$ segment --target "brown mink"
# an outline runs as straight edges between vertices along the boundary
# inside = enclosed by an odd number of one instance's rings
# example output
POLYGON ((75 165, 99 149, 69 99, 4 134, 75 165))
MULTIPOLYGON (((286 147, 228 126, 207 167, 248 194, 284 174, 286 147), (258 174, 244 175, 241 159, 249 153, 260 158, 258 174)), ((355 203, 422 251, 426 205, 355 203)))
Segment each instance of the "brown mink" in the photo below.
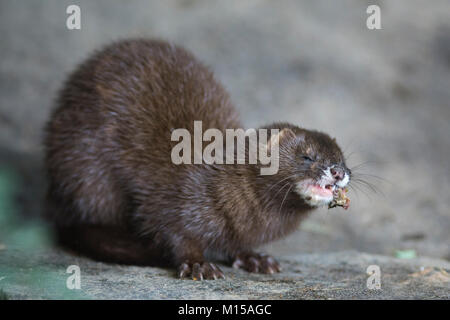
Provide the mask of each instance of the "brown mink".
MULTIPOLYGON (((343 188, 349 183, 351 174, 337 142, 324 133, 303 129, 289 123, 275 123, 262 128, 278 129, 279 169, 275 175, 260 175, 260 164, 174 164, 171 160, 171 151, 176 142, 171 141, 171 131, 183 127, 192 132, 194 121, 202 121, 204 129, 215 128, 220 130, 242 128, 238 115, 225 90, 215 79, 211 71, 184 49, 162 41, 134 39, 114 43, 96 53, 78 67, 65 83, 46 129, 46 165, 49 182, 47 205, 48 218, 54 223, 61 244, 93 258, 108 262, 145 265, 165 265, 177 267, 180 278, 207 279, 224 278, 223 272, 207 257, 222 257, 235 267, 252 272, 272 273, 281 271, 279 264, 270 256, 253 252, 253 248, 286 235, 296 229, 300 221, 313 208, 331 203, 336 188, 343 188)), ((271 140, 265 140, 269 149, 271 140)))

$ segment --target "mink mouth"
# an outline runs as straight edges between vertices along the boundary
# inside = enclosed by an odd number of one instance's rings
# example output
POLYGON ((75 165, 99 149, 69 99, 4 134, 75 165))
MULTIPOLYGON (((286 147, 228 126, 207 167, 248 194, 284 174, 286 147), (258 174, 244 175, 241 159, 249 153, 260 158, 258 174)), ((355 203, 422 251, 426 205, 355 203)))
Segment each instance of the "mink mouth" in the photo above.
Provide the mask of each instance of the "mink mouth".
POLYGON ((304 200, 309 205, 314 207, 318 206, 327 205, 332 202, 335 191, 337 187, 333 184, 320 184, 319 182, 312 180, 307 181, 303 181, 298 183, 296 187, 296 191, 304 200))
POLYGON ((311 193, 321 196, 326 197, 331 196, 329 197, 333 197, 333 193, 337 187, 337 186, 333 184, 327 184, 324 186, 321 185, 317 183, 313 183, 312 185, 311 183, 308 189, 309 189, 311 193))
POLYGON ((330 183, 324 184, 323 182, 311 179, 306 181, 299 182, 296 187, 296 191, 307 204, 313 207, 324 206, 329 205, 333 200, 340 187, 339 185, 330 183))
POLYGON ((333 204, 338 197, 343 203, 343 199, 339 198, 341 194, 345 194, 345 188, 349 181, 349 177, 347 173, 340 179, 335 179, 332 174, 330 168, 327 168, 319 178, 310 178, 297 182, 295 190, 298 195, 309 205, 313 207, 328 205, 333 204))

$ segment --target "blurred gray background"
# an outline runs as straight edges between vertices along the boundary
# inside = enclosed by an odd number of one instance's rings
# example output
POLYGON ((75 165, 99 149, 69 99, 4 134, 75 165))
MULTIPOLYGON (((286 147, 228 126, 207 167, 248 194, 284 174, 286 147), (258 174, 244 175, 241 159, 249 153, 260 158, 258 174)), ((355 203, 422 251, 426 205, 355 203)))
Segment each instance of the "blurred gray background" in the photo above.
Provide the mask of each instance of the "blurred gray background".
POLYGON ((324 131, 335 137, 348 155, 349 166, 367 163, 358 170, 381 178, 367 177, 381 192, 375 193, 369 189, 349 193, 353 203, 349 211, 319 209, 293 235, 266 248, 274 253, 319 252, 351 249, 394 256, 397 250, 415 250, 418 255, 450 259, 450 4, 449 0, 417 1, 413 0, 371 1, 259 1, 255 0, 235 1, 72 1, 52 0, 32 1, 0 0, 0 164, 2 169, 15 172, 20 179, 21 188, 17 198, 26 217, 36 217, 42 210, 42 199, 45 188, 45 178, 42 168, 42 128, 49 115, 55 97, 68 73, 94 50, 114 40, 135 36, 163 38, 186 47, 212 68, 228 90, 247 127, 256 127, 275 120, 286 120, 305 127, 324 131), (378 4, 381 8, 382 30, 367 30, 366 25, 366 9, 369 4, 378 4), (82 30, 66 29, 66 6, 77 3, 81 8, 82 30))

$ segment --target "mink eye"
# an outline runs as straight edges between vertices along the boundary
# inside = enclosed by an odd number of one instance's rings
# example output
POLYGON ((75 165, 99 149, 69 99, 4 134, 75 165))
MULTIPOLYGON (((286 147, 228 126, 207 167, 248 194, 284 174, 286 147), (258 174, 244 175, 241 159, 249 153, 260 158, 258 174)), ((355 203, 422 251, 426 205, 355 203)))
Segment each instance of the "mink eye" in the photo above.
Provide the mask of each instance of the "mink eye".
POLYGON ((306 155, 303 155, 302 158, 305 162, 313 162, 313 159, 310 157, 306 155))

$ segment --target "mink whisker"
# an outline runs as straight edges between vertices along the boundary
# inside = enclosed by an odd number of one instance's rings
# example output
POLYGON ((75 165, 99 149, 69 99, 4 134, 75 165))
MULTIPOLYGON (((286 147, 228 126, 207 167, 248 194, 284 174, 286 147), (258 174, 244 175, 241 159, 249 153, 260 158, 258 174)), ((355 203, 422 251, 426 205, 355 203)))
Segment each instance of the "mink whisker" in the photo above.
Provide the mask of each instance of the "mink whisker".
POLYGON ((357 173, 352 173, 352 176, 355 176, 356 178, 361 177, 366 177, 376 179, 380 181, 385 182, 390 184, 394 184, 392 182, 384 178, 373 174, 363 173, 355 172, 357 173))
POLYGON ((383 196, 384 197, 386 197, 384 193, 375 185, 367 181, 360 178, 354 178, 352 179, 354 184, 359 185, 362 187, 364 187, 369 190, 376 194, 379 194, 383 196))
POLYGON ((293 186, 292 184, 287 191, 282 201, 279 211, 280 214, 281 212, 281 210, 284 203, 287 197, 293 186))

